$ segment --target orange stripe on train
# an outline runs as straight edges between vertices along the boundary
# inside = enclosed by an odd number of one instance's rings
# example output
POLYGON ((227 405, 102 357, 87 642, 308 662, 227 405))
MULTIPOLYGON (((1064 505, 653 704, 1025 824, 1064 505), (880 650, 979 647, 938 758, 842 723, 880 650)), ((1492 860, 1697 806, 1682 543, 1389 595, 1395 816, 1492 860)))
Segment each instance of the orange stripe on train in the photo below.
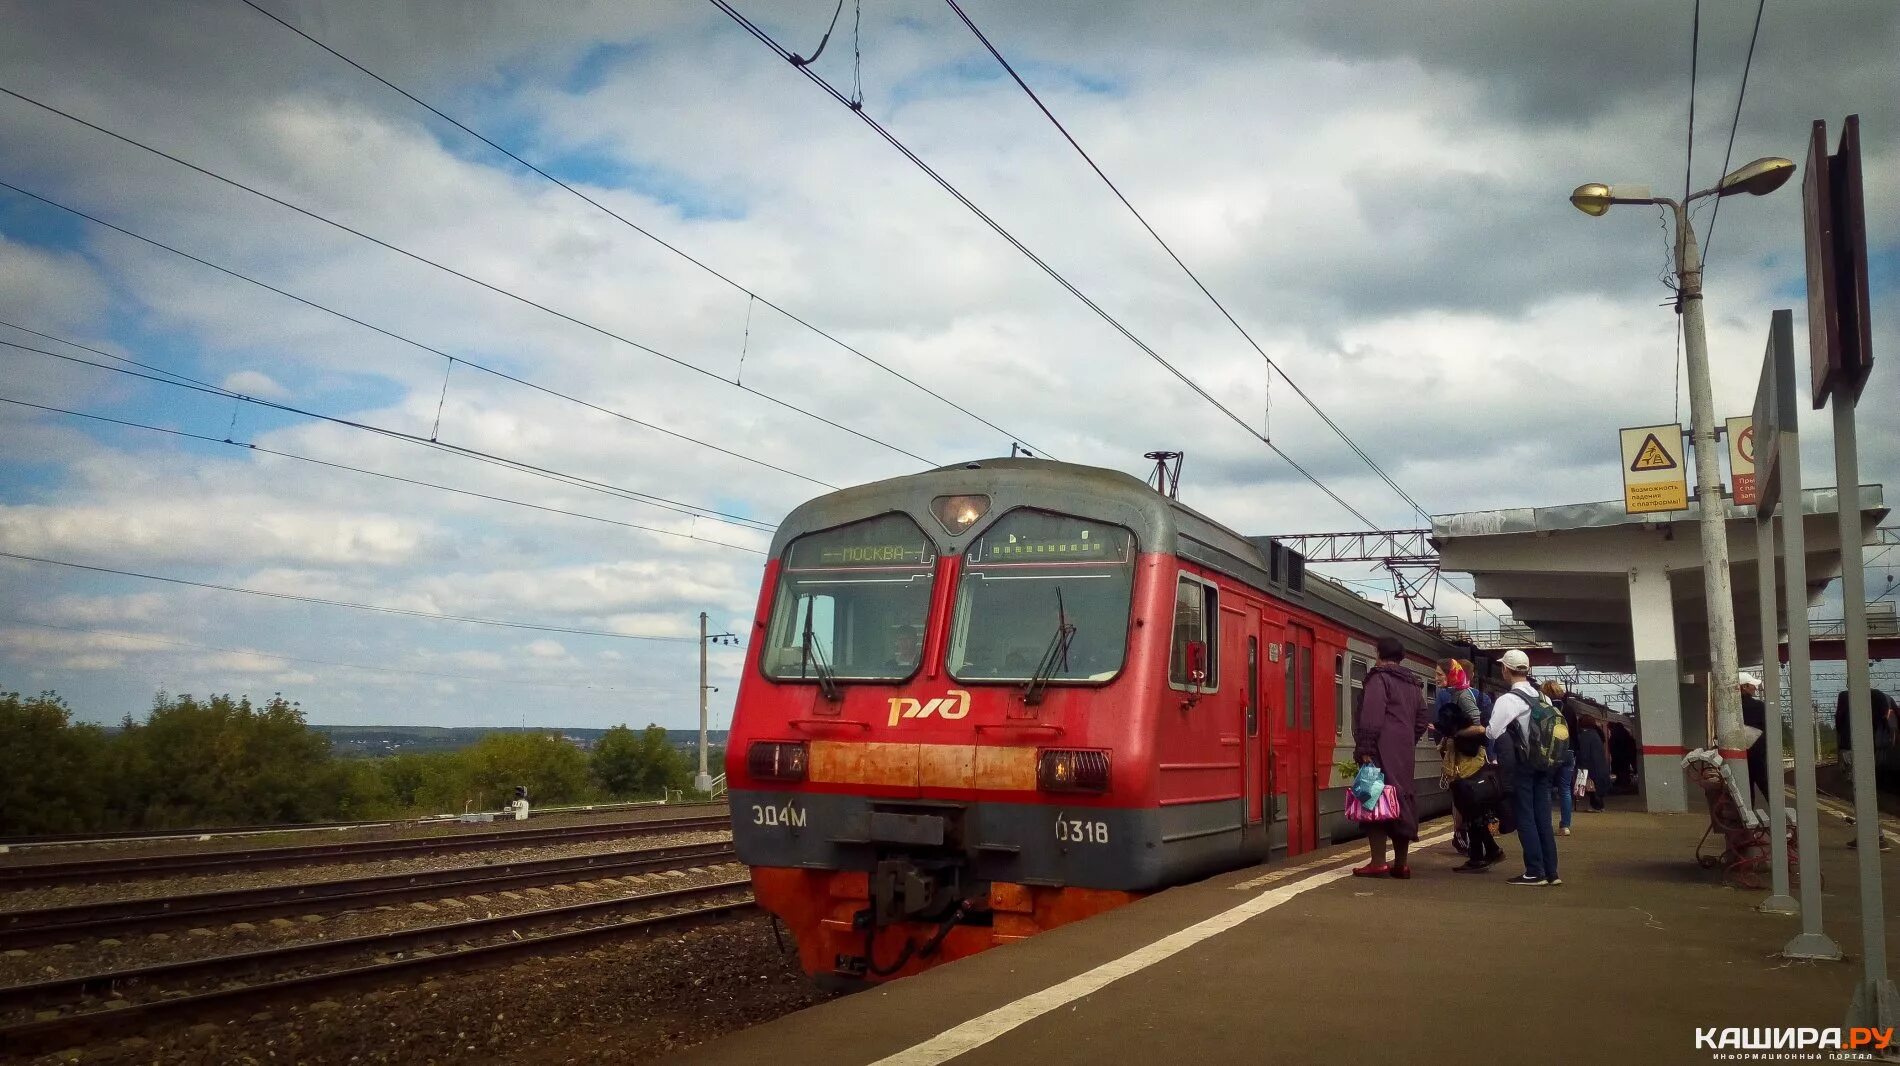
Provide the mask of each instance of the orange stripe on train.
POLYGON ((881 742, 814 741, 810 743, 808 780, 813 783, 1024 791, 1035 791, 1037 750, 1033 747, 1015 747, 881 742))

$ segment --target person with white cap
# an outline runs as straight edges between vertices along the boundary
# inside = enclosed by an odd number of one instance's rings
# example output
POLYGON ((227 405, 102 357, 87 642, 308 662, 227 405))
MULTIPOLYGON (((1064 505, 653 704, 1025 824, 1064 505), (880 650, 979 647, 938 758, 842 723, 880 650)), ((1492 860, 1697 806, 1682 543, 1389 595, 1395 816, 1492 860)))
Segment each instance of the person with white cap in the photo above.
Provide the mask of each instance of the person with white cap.
POLYGON ((1755 792, 1759 790, 1764 804, 1769 802, 1770 779, 1768 770, 1765 738, 1767 726, 1766 705, 1759 695, 1761 680, 1751 673, 1743 672, 1739 676, 1739 686, 1744 724, 1762 732, 1747 751, 1747 761, 1751 801, 1755 792))
POLYGON ((1555 775, 1553 769, 1534 769, 1526 755, 1532 709, 1544 700, 1542 694, 1530 683, 1530 661, 1524 650, 1512 649, 1502 655, 1498 664, 1510 691, 1496 698, 1486 734, 1495 741, 1494 747, 1501 770, 1508 766, 1515 786, 1517 830, 1526 872, 1506 882, 1515 885, 1557 886, 1563 883, 1558 875, 1556 839, 1552 823, 1551 794, 1555 775))

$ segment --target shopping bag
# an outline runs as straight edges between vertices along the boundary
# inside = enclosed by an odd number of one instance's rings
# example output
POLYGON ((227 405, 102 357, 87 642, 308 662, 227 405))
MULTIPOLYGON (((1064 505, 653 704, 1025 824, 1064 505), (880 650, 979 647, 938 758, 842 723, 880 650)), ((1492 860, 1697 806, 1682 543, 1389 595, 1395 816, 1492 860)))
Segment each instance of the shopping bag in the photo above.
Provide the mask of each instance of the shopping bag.
POLYGON ((1369 810, 1376 806, 1386 785, 1385 777, 1382 770, 1374 764, 1366 763, 1359 767, 1349 791, 1359 802, 1362 808, 1369 810))
POLYGON ((1573 793, 1576 798, 1583 798, 1588 794, 1590 779, 1590 772, 1586 769, 1578 769, 1576 776, 1573 793))
POLYGON ((1377 802, 1370 806, 1361 803, 1356 792, 1350 790, 1346 799, 1345 812, 1350 820, 1361 823, 1368 823, 1388 821, 1398 818, 1400 811, 1398 793, 1395 787, 1388 784, 1383 787, 1377 802))

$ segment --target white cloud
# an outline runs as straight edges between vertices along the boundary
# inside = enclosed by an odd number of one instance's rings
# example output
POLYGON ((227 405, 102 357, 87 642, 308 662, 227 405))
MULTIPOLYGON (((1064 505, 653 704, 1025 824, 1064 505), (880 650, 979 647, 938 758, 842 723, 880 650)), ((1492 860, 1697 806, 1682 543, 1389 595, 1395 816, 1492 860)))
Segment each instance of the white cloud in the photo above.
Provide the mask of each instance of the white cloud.
MULTIPOLYGON (((984 19, 1082 141, 1282 367, 1432 510, 1611 497, 1610 431, 1671 413, 1674 322, 1652 277, 1662 261, 1655 219, 1636 211, 1585 221, 1562 198, 1585 178, 1664 181, 1682 157, 1677 13, 1627 2, 1611 16, 1550 4, 1498 10, 1445 0, 1408 16, 1306 5, 1002 7, 984 19)), ((390 9, 319 3, 298 8, 300 24, 571 174, 593 197, 840 337, 1062 458, 1138 471, 1149 447, 1188 450, 1187 500, 1248 533, 1359 525, 1108 329, 835 106, 715 14, 647 5, 390 9)), ((767 536, 391 439, 253 409, 38 356, 0 353, 13 398, 108 414, 663 530, 590 522, 228 447, 154 436, 0 406, 0 549, 402 608, 658 635, 694 636, 702 609, 742 634, 750 627, 762 560, 677 535, 764 548, 767 536)), ((562 193, 425 123, 413 107, 262 19, 234 19, 222 0, 146 13, 15 3, 0 51, 14 86, 724 376, 734 374, 746 325, 745 383, 941 462, 1008 451, 1008 438, 929 400, 562 193)), ((474 371, 425 352, 104 232, 27 227, 0 236, 0 315, 238 390, 667 497, 772 520, 823 488, 474 371)), ((690 722, 696 662, 687 646, 485 630, 4 563, 0 595, 21 617, 255 651, 204 654, 116 637, 0 630, 0 676, 44 676, 111 719, 161 686, 196 692, 230 678, 297 686, 313 719, 516 722, 522 690, 477 679, 595 684, 544 710, 573 725, 619 721, 637 691, 641 717, 690 722), (261 652, 466 675, 467 684, 263 660, 261 652)), ((912 472, 920 464, 707 377, 469 285, 12 103, 0 120, 18 181, 423 343, 836 485, 912 472)), ((866 24, 866 107, 1105 306, 1251 422, 1267 418, 1266 368, 942 11, 879 9, 866 24)), ((1896 123, 1884 52, 1895 15, 1845 7, 1780 27, 1756 66, 1737 156, 1799 153, 1808 117, 1859 100, 1870 132, 1896 123)), ((1725 207, 1708 279, 1717 409, 1739 412, 1751 397, 1767 307, 1800 302, 1799 197, 1791 191, 1725 207)), ((1271 391, 1272 438, 1380 525, 1414 524, 1396 497, 1278 382, 1271 391)), ((1875 245, 1900 246, 1900 153, 1870 134, 1867 183, 1875 245)), ((1863 473, 1887 481, 1900 464, 1891 412, 1868 406, 1863 473)), ((1705 56, 1740 56, 1748 18, 1705 18, 1705 56)), ((1898 341, 1891 288, 1875 293, 1877 348, 1898 341)), ((742 653, 715 650, 711 664, 728 707, 742 653)), ((1822 422, 1811 420, 1810 476, 1825 483, 1822 422)), ((1713 168, 1725 131, 1712 122, 1695 155, 1713 168)))
POLYGON ((248 395, 275 400, 285 400, 290 398, 290 393, 284 387, 262 372, 253 370, 241 370, 227 375, 221 384, 224 389, 248 395))

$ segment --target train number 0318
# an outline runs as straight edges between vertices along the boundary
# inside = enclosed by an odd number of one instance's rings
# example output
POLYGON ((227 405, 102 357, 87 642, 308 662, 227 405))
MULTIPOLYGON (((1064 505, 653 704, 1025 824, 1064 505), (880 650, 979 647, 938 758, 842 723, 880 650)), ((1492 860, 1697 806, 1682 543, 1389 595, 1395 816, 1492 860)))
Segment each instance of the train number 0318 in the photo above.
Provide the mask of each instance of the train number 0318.
POLYGON ((1107 844, 1109 839, 1109 830, 1106 821, 1089 821, 1059 817, 1056 823, 1056 837, 1058 841, 1063 842, 1098 844, 1107 844))

